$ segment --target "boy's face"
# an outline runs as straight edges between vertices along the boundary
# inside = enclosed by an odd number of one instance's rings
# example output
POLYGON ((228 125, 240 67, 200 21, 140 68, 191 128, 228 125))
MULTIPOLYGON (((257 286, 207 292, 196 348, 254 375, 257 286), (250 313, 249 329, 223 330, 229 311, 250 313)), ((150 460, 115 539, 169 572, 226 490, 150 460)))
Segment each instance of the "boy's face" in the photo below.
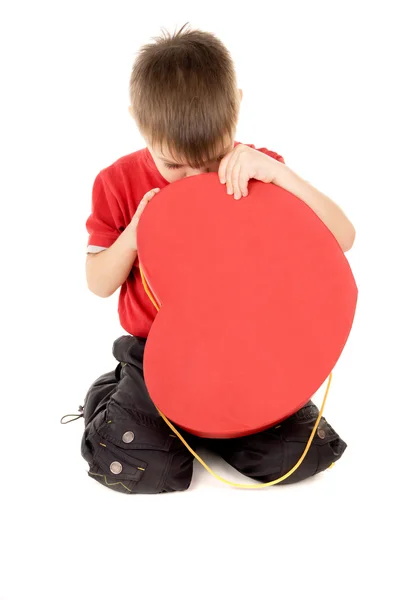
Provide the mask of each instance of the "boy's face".
POLYGON ((220 161, 225 155, 233 149, 233 145, 225 144, 221 143, 219 155, 212 161, 200 168, 196 169, 192 168, 181 159, 177 162, 172 158, 165 148, 164 148, 162 153, 159 148, 155 148, 148 145, 148 149, 151 154, 157 168, 162 176, 170 183, 174 182, 181 179, 203 173, 212 172, 218 172, 220 161))

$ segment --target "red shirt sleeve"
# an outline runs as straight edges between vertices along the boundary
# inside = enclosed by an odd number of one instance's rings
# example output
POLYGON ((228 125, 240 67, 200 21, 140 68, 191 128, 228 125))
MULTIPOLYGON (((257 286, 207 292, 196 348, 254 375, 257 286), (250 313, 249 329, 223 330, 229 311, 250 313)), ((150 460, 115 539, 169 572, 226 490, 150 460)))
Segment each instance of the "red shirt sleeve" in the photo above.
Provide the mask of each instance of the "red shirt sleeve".
POLYGON ((91 213, 86 222, 86 228, 89 235, 88 246, 100 246, 108 248, 115 242, 124 229, 124 223, 117 199, 105 181, 101 171, 95 178, 92 190, 92 200, 91 213))

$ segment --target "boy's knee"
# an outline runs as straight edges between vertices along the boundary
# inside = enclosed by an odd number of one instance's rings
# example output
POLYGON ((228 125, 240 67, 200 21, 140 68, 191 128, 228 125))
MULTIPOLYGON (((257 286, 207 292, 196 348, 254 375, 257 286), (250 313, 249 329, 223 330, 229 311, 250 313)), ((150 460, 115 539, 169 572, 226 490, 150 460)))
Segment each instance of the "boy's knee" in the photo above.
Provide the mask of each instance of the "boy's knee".
POLYGON ((193 468, 193 456, 174 435, 161 418, 155 419, 127 409, 112 398, 107 401, 100 412, 94 411, 94 417, 86 424, 81 446, 82 455, 89 465, 89 476, 109 488, 122 493, 132 494, 136 493, 151 494, 186 490, 191 483, 193 468))
MULTIPOLYGON (((231 440, 218 440, 216 451, 232 466, 245 475, 264 483, 274 481, 289 472, 297 463, 303 454, 319 413, 318 408, 310 401, 299 411, 281 423, 272 428, 253 435, 231 440)), ((290 484, 304 480, 325 470, 333 463, 340 459, 347 446, 326 420, 322 417, 311 445, 302 463, 290 476, 283 480, 280 484, 290 484)))
MULTIPOLYGON (((347 445, 340 437, 323 416, 320 421, 308 452, 300 466, 287 478, 280 483, 285 484, 298 482, 324 471, 341 458, 347 445)), ((319 410, 311 400, 300 410, 281 425, 284 450, 284 461, 282 474, 286 473, 294 467, 303 454, 319 414, 319 410)))

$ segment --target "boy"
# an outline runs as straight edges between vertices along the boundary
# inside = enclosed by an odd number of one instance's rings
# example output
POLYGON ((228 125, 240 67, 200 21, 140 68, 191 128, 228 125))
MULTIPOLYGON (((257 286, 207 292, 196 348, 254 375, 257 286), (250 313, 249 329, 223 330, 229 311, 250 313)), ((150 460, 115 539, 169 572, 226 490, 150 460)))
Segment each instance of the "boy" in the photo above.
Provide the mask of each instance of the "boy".
MULTIPOLYGON (((149 397, 143 377, 142 362, 145 341, 157 312, 143 288, 138 265, 136 232, 139 219, 147 204, 161 188, 176 180, 205 172, 217 172, 228 193, 241 202, 247 194, 247 183, 251 178, 274 183, 288 190, 310 206, 335 236, 343 251, 351 249, 355 236, 354 227, 336 204, 289 169, 280 155, 265 148, 258 149, 234 141, 242 93, 237 87, 234 66, 228 51, 214 35, 199 31, 191 31, 184 26, 177 34, 167 34, 142 48, 134 65, 130 81, 130 111, 148 147, 122 157, 99 173, 93 184, 92 212, 87 221, 88 241, 86 268, 88 288, 97 295, 108 298, 120 287, 119 314, 121 325, 130 335, 123 336, 114 342, 113 353, 119 364, 115 371, 102 376, 89 389, 84 407, 85 431, 82 442, 82 453, 90 466, 89 475, 115 490, 127 493, 155 493, 188 489, 191 480, 193 457, 161 419, 149 397)), ((239 471, 261 482, 272 481, 288 471, 301 456, 318 414, 318 410, 310 400, 301 410, 278 426, 254 435, 228 440, 201 440, 181 431, 193 448, 200 442, 219 454, 239 471)), ((323 418, 304 462, 285 482, 290 483, 304 479, 327 468, 343 455, 346 445, 323 418)))

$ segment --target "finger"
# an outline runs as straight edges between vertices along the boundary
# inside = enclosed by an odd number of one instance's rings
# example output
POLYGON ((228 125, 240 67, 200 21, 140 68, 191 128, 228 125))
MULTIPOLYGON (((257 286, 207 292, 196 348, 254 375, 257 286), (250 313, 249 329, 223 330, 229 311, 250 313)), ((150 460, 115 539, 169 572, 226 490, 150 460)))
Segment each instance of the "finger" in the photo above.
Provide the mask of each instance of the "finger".
POLYGON ((242 167, 239 162, 237 162, 231 176, 232 183, 234 194, 234 198, 238 201, 241 197, 240 180, 242 169, 242 167))
POLYGON ((226 183, 226 173, 227 167, 231 158, 233 152, 234 151, 230 152, 221 160, 218 173, 221 185, 226 183))
POLYGON ((156 189, 150 191, 145 194, 138 206, 136 211, 134 215, 134 218, 138 221, 143 212, 147 205, 154 196, 161 189, 157 188, 154 188, 156 189))
POLYGON ((236 154, 232 156, 227 166, 226 173, 227 194, 232 194, 234 190, 233 189, 233 184, 232 180, 233 174, 234 169, 239 157, 237 153, 236 154))
POLYGON ((248 182, 249 180, 246 174, 244 169, 241 169, 239 177, 239 187, 243 197, 246 197, 248 194, 248 182))
POLYGON ((142 200, 142 201, 147 200, 145 201, 150 201, 154 196, 154 195, 160 191, 160 189, 158 188, 154 188, 145 194, 142 200))

